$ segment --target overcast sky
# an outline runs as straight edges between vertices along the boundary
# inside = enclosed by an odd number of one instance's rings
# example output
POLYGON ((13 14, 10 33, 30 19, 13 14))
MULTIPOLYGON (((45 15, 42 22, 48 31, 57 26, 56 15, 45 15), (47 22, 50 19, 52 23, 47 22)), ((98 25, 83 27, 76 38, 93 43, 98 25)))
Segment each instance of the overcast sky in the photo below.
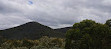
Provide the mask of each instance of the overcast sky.
POLYGON ((23 24, 27 22, 34 21, 41 23, 41 24, 49 26, 53 28, 59 28, 63 27, 72 26, 74 23, 79 22, 85 19, 91 19, 97 21, 95 22, 105 23, 106 20, 111 18, 111 0, 0 0, 0 29, 5 29, 17 26, 23 24))

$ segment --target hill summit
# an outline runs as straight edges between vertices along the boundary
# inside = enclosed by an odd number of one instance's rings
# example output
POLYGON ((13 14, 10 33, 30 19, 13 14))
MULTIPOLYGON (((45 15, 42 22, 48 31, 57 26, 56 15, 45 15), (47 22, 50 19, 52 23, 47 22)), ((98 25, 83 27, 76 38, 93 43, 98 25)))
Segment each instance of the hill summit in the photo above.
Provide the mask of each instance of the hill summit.
POLYGON ((47 26, 41 24, 37 22, 30 22, 26 23, 22 25, 16 27, 3 30, 0 31, 0 35, 2 38, 11 39, 25 39, 23 38, 28 39, 37 39, 43 36, 54 37, 58 37, 63 38, 64 37, 64 33, 60 33, 59 31, 55 31, 55 30, 47 26))

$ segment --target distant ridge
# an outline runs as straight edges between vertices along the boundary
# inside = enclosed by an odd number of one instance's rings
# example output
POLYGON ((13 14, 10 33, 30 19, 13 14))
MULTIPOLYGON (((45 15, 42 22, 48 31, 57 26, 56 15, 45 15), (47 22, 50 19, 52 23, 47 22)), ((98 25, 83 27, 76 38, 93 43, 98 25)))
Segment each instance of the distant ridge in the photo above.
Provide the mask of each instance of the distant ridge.
POLYGON ((70 29, 72 29, 72 25, 71 27, 67 27, 63 28, 53 29, 56 31, 60 32, 65 33, 70 29))
POLYGON ((37 22, 32 21, 34 22, 29 22, 19 26, 7 29, 3 30, 0 31, 0 37, 8 39, 25 39, 23 38, 28 39, 38 39, 43 36, 53 37, 64 38, 65 37, 64 33, 62 33, 51 28, 47 26, 41 24, 37 22))

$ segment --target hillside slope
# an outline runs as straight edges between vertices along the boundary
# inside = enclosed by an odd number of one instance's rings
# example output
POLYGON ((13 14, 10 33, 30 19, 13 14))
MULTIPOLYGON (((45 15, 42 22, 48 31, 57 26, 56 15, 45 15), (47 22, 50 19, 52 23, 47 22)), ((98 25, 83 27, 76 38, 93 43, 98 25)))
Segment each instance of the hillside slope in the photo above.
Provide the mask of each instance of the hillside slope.
POLYGON ((56 31, 60 32, 65 33, 70 29, 72 29, 72 27, 65 27, 65 28, 53 29, 56 31))
POLYGON ((2 38, 11 39, 25 39, 23 38, 28 39, 37 39, 43 36, 53 37, 57 37, 62 38, 64 37, 64 33, 61 33, 52 29, 51 28, 41 24, 37 22, 29 22, 27 23, 22 25, 12 28, 4 30, 2 30, 0 31, 0 35, 2 38))

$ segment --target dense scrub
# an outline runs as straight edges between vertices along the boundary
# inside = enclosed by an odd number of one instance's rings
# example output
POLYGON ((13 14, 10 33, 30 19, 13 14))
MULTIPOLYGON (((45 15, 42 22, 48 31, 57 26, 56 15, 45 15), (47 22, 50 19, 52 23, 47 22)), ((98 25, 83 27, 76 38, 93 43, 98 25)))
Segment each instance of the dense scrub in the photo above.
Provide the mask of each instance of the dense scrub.
POLYGON ((1 43, 0 48, 1 49, 63 49, 65 44, 64 43, 64 39, 58 38, 50 38, 46 36, 43 37, 37 40, 30 40, 26 39, 22 40, 5 40, 1 41, 0 45, 1 43))

